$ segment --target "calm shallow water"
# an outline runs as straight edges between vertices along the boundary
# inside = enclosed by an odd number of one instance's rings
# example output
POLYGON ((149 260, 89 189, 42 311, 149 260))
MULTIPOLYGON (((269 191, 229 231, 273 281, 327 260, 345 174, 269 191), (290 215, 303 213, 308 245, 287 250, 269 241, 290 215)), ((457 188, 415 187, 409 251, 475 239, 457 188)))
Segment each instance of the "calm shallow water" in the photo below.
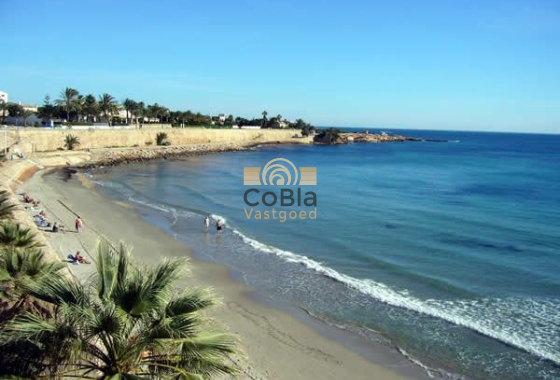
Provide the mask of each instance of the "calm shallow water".
POLYGON ((127 200, 141 209, 147 218, 187 242, 197 254, 232 267, 251 285, 268 297, 302 307, 316 317, 371 339, 383 333, 406 355, 438 378, 509 379, 560 379, 560 136, 424 131, 402 131, 408 135, 451 140, 447 143, 361 144, 338 146, 286 146, 264 147, 256 151, 219 154, 173 161, 157 161, 95 171, 93 177, 107 195, 127 200), (276 157, 287 158, 299 167, 317 167, 318 186, 302 186, 302 190, 317 192, 317 220, 248 220, 245 214, 243 167, 261 167, 276 157), (206 212, 226 220, 226 231, 220 235, 202 232, 202 218, 206 212))

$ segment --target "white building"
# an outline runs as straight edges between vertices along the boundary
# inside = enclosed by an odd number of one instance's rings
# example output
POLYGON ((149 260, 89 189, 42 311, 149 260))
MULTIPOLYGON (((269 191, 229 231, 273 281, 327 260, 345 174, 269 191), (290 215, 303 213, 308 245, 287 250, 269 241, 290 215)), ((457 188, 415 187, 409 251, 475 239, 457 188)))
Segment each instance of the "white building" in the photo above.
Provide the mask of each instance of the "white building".
POLYGON ((0 92, 0 102, 8 103, 8 93, 1 91, 0 92))
POLYGON ((210 116, 212 126, 213 125, 215 125, 217 123, 223 125, 228 117, 230 116, 225 114, 220 114, 217 116, 210 116))
POLYGON ((32 113, 36 113, 38 112, 38 108, 37 105, 24 103, 20 102, 17 103, 24 109, 24 110, 34 112, 32 113))

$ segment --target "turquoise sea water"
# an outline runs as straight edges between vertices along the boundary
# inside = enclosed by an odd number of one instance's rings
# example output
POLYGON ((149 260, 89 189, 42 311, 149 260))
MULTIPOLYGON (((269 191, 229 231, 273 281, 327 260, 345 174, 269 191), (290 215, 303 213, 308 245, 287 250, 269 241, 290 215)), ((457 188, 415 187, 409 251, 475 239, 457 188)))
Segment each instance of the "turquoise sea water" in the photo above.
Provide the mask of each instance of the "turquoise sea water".
MULTIPOLYGON (((266 146, 254 151, 218 154, 181 160, 157 161, 92 171, 93 179, 108 196, 125 199, 138 207, 147 219, 187 242, 198 256, 229 265, 242 279, 266 297, 305 309, 317 318, 374 341, 379 334, 389 339, 402 354, 423 368, 435 379, 560 379, 560 136, 429 131, 398 131, 405 135, 450 140, 446 143, 426 142, 332 146, 266 146), (317 220, 247 220, 244 200, 243 167, 263 167, 271 158, 287 158, 299 167, 317 167, 317 186, 302 186, 303 190, 317 193, 317 220), (202 219, 207 212, 226 221, 226 230, 221 234, 203 232, 202 219)), ((262 190, 279 192, 274 186, 258 186, 262 190)), ((307 208, 283 208, 276 204, 275 210, 303 210, 307 208)))

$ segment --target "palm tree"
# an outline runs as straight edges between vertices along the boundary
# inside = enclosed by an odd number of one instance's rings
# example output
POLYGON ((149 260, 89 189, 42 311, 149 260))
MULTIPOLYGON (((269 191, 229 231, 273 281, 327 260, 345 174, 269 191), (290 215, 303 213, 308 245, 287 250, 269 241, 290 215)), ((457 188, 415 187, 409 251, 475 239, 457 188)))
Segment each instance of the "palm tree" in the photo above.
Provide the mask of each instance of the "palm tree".
POLYGON ((44 245, 36 240, 36 234, 30 229, 22 226, 11 221, 3 221, 0 225, 0 246, 6 246, 20 248, 36 248, 44 245))
POLYGON ((149 105, 148 107, 148 111, 151 117, 157 118, 160 123, 163 123, 163 117, 168 111, 168 109, 164 107, 159 105, 158 103, 154 103, 153 105, 149 105))
POLYGON ((24 109, 22 115, 24 126, 25 127, 27 127, 27 121, 34 113, 32 111, 24 109))
POLYGON ((66 113, 67 122, 70 123, 70 112, 74 106, 74 101, 79 94, 78 90, 68 87, 61 92, 60 97, 56 102, 59 106, 65 107, 66 113))
POLYGON ((160 114, 162 115, 162 119, 161 124, 163 124, 163 119, 165 118, 166 123, 169 123, 169 109, 165 107, 161 107, 160 110, 160 114))
POLYGON ((134 100, 127 98, 123 101, 122 105, 126 111, 126 123, 129 124, 129 112, 131 115, 136 106, 136 102, 134 100))
POLYGON ((167 140, 168 136, 165 132, 160 132, 156 134, 156 144, 159 146, 163 145, 166 140, 167 140))
POLYGON ((49 282, 31 286, 30 295, 55 305, 55 318, 45 321, 30 313, 15 318, 6 324, 0 334, 0 341, 9 344, 32 342, 56 353, 56 358, 40 358, 50 362, 44 377, 63 377, 68 374, 85 379, 139 379, 146 378, 169 379, 207 379, 214 375, 233 374, 236 370, 225 362, 227 355, 237 351, 237 341, 234 336, 210 327, 200 312, 214 304, 214 300, 205 289, 188 289, 178 295, 172 284, 180 274, 183 264, 180 260, 166 260, 154 267, 150 268, 132 263, 129 251, 122 245, 115 247, 107 242, 101 242, 97 248, 96 273, 88 283, 83 284, 62 276, 54 277, 49 282))
MULTIPOLYGON (((65 265, 60 261, 48 262, 44 259, 43 253, 35 250, 25 250, 13 248, 1 248, 0 253, 0 330, 2 330, 5 324, 15 316, 29 312, 44 318, 50 318, 53 314, 52 305, 39 300, 29 294, 29 284, 41 284, 53 277, 62 275, 61 271, 65 265)), ((30 342, 19 342, 13 343, 2 341, 0 345, 0 378, 15 376, 23 378, 37 378, 45 368, 41 366, 38 359, 48 353, 30 342)))
POLYGON ((138 122, 138 118, 143 118, 146 114, 146 108, 145 103, 141 101, 136 104, 135 110, 135 114, 137 122, 138 122))
POLYGON ((75 111, 76 110, 78 118, 78 121, 81 121, 82 117, 82 112, 84 111, 85 105, 85 97, 82 95, 77 95, 73 103, 74 107, 75 111))
POLYGON ((84 111, 86 115, 86 118, 89 122, 91 116, 91 121, 94 121, 94 117, 95 119, 99 114, 99 109, 98 104, 96 99, 93 95, 89 94, 85 97, 84 102, 84 111))
POLYGON ((99 97, 98 105, 99 103, 99 108, 103 114, 110 127, 111 125, 111 121, 109 116, 112 116, 116 111, 118 106, 116 100, 110 95, 106 93, 105 93, 99 97))
POLYGON ((50 262, 46 261, 43 253, 37 250, 23 250, 12 247, 3 247, 0 252, 0 320, 5 320, 23 312, 28 311, 45 317, 50 316, 51 309, 44 303, 30 296, 28 290, 29 284, 49 281, 52 276, 60 276, 60 272, 65 266, 62 262, 58 261, 50 262))
POLYGON ((263 118, 262 120, 261 127, 265 127, 267 123, 267 117, 268 113, 265 109, 262 113, 263 118))
POLYGON ((68 150, 74 150, 74 148, 80 145, 80 142, 79 137, 69 134, 65 136, 64 145, 68 150))
POLYGON ((13 215, 12 216, 13 211, 17 208, 16 204, 12 203, 10 199, 10 195, 8 191, 6 190, 0 190, 0 220, 6 219, 10 219, 13 215))

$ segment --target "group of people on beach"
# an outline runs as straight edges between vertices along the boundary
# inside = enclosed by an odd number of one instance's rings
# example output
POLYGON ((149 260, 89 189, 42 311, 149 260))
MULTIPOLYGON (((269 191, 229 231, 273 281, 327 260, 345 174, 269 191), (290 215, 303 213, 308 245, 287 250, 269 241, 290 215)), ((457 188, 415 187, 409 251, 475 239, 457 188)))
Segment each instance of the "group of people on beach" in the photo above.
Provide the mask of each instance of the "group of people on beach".
MULTIPOLYGON (((31 208, 32 211, 37 213, 33 215, 34 220, 37 226, 40 227, 48 228, 52 227, 51 232, 57 233, 58 232, 64 232, 64 227, 57 222, 55 222, 52 224, 48 221, 47 216, 44 210, 39 210, 33 209, 38 207, 41 204, 40 201, 33 198, 27 193, 22 193, 23 201, 26 203, 30 204, 35 208, 31 208)), ((81 232, 83 228, 83 222, 78 215, 75 221, 75 229, 77 233, 81 232)), ((25 208, 28 209, 28 207, 25 208)))
MULTIPOLYGON (((33 198, 27 193, 22 193, 23 201, 28 204, 30 204, 35 208, 30 208, 26 207, 26 209, 29 209, 36 213, 33 217, 35 224, 39 227, 48 228, 45 230, 55 233, 64 232, 65 230, 64 226, 57 222, 52 223, 52 224, 48 221, 46 212, 43 209, 39 210, 33 209, 38 207, 41 204, 40 201, 33 198)), ((78 251, 75 255, 69 254, 67 257, 68 261, 76 264, 80 263, 85 264, 91 264, 87 259, 78 251)), ((77 215, 75 222, 75 229, 76 233, 80 233, 83 228, 83 222, 80 216, 77 215)))
MULTIPOLYGON (((220 219, 219 218, 216 222, 216 229, 219 233, 220 232, 223 230, 223 225, 224 227, 223 221, 220 219)), ((208 231, 210 227, 210 216, 211 215, 207 214, 204 220, 205 231, 206 230, 208 231)))

